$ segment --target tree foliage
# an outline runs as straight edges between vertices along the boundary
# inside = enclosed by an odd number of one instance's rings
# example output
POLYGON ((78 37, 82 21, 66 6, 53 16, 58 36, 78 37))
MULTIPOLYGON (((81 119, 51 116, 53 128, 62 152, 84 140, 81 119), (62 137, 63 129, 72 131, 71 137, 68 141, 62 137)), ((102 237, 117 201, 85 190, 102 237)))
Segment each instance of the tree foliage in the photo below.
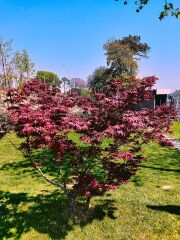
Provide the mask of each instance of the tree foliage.
POLYGON ((120 42, 123 46, 124 45, 128 46, 135 57, 147 57, 148 53, 150 50, 150 48, 148 44, 146 43, 141 43, 141 37, 139 36, 134 36, 130 35, 126 37, 125 37, 121 40, 119 40, 119 44, 120 42))
POLYGON ((26 81, 33 77, 33 76, 35 72, 34 68, 34 64, 31 60, 28 53, 24 48, 22 51, 22 52, 17 51, 14 56, 13 58, 13 62, 15 67, 16 75, 18 79, 18 84, 21 85, 26 79, 26 81))
POLYGON ((107 61, 107 67, 101 67, 96 69, 90 77, 89 75, 88 83, 91 89, 95 91, 100 91, 98 90, 104 91, 108 86, 110 82, 117 78, 125 79, 129 77, 136 77, 138 70, 138 60, 143 57, 147 57, 148 51, 149 53, 150 48, 147 43, 141 43, 141 36, 134 36, 130 35, 121 39, 112 39, 108 41, 104 46, 105 53, 107 61))
POLYGON ((72 93, 73 92, 79 95, 82 95, 83 91, 87 86, 87 82, 84 80, 80 78, 71 78, 70 80, 70 84, 69 93, 72 93))
POLYGON ((112 73, 112 71, 106 67, 100 66, 102 67, 97 68, 88 78, 88 84, 89 88, 93 90, 94 91, 105 91, 107 87, 111 82, 113 78, 112 73))
MULTIPOLYGON (((159 19, 161 20, 165 18, 163 17, 167 17, 169 15, 173 16, 177 18, 179 17, 180 13, 179 7, 177 8, 175 7, 173 3, 166 0, 162 0, 163 6, 162 5, 163 10, 160 12, 159 19)), ((136 11, 137 13, 141 11, 145 5, 149 4, 150 0, 134 0, 134 3, 137 7, 136 11)), ((130 2, 127 0, 128 1, 120 0, 114 0, 116 1, 120 1, 124 3, 124 5, 126 5, 130 2)))
POLYGON ((162 106, 155 109, 151 109, 136 111, 131 110, 137 103, 143 100, 151 99, 151 89, 156 81, 156 77, 148 77, 138 81, 133 78, 129 79, 130 84, 125 86, 121 80, 116 80, 109 85, 108 90, 103 93, 99 93, 93 94, 89 97, 68 96, 60 93, 56 87, 50 87, 40 81, 31 81, 27 83, 20 90, 10 90, 8 94, 8 100, 11 105, 9 109, 10 120, 14 124, 17 135, 24 140, 21 145, 21 151, 32 161, 35 168, 45 180, 59 188, 66 193, 69 199, 70 206, 76 206, 76 202, 79 197, 84 197, 88 204, 92 196, 101 195, 107 191, 115 189, 121 184, 127 183, 131 177, 137 172, 139 163, 145 159, 140 152, 142 146, 152 140, 156 140, 162 145, 171 145, 170 141, 165 139, 164 134, 169 131, 169 127, 174 116, 174 110, 169 106, 162 106), (53 154, 52 159, 37 159, 35 162, 33 156, 35 149, 49 149, 53 154), (44 173, 45 165, 53 169, 52 177, 44 173))
POLYGON ((60 80, 57 74, 54 73, 49 71, 37 71, 36 79, 48 84, 48 85, 52 85, 50 86, 55 85, 60 86, 61 81, 60 80))
POLYGON ((123 74, 126 74, 130 76, 136 76, 137 71, 138 67, 137 62, 138 58, 136 57, 147 57, 147 54, 150 49, 150 47, 145 43, 141 43, 140 40, 141 40, 140 36, 135 36, 129 35, 128 37, 124 37, 122 40, 118 40, 114 39, 108 41, 104 46, 105 53, 107 60, 107 64, 110 68, 112 71, 114 77, 119 77, 123 74))
POLYGON ((29 80, 33 75, 34 73, 34 64, 31 60, 28 53, 24 48, 22 52, 16 51, 18 52, 14 53, 12 46, 13 41, 11 40, 5 41, 1 36, 0 41, 0 86, 5 89, 12 87, 16 87, 22 84, 22 82, 29 80))
POLYGON ((107 60, 107 64, 110 68, 114 77, 120 76, 123 74, 127 74, 130 76, 136 76, 138 66, 136 61, 133 57, 133 52, 127 44, 123 44, 118 40, 116 40, 112 39, 114 40, 110 40, 104 45, 104 49, 106 50, 105 56, 106 54, 107 60))
POLYGON ((71 78, 70 83, 73 89, 74 88, 82 89, 85 88, 87 86, 87 82, 85 80, 78 78, 71 78))

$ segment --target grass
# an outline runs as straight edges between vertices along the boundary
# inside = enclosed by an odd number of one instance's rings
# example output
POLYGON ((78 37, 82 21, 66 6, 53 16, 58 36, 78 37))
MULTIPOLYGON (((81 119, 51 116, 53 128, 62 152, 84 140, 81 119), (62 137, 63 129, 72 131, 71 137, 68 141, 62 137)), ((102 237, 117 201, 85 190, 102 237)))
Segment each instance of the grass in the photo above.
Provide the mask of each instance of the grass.
MULTIPOLYGON (((102 197, 97 197, 92 199, 92 205, 96 207, 93 216, 85 222, 80 224, 74 224, 71 220, 66 218, 62 213, 66 200, 62 193, 55 188, 46 183, 34 170, 29 163, 9 142, 7 137, 0 140, 0 239, 45 240, 52 239, 81 240, 104 240, 108 239, 115 240, 174 240, 179 239, 178 226, 178 219, 180 212, 178 193, 180 189, 178 175, 180 171, 179 165, 180 155, 180 151, 176 149, 159 147, 155 142, 143 148, 143 153, 150 159, 141 165, 138 173, 128 185, 123 185, 116 190, 108 193, 102 197)), ((18 145, 20 141, 11 133, 11 140, 18 145)))
POLYGON ((175 122, 172 127, 172 132, 173 130, 172 137, 173 137, 178 140, 180 141, 180 122, 175 122))

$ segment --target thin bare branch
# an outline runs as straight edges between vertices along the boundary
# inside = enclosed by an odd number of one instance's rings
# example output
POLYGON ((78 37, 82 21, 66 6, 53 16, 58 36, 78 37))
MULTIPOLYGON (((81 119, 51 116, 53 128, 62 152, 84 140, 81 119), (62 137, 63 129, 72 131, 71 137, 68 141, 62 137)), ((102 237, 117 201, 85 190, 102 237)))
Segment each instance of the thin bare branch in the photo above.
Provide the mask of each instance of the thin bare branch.
POLYGON ((48 182, 53 185, 60 187, 63 191, 67 193, 67 192, 66 188, 62 185, 53 181, 46 176, 42 171, 39 166, 35 166, 35 167, 42 177, 48 182))

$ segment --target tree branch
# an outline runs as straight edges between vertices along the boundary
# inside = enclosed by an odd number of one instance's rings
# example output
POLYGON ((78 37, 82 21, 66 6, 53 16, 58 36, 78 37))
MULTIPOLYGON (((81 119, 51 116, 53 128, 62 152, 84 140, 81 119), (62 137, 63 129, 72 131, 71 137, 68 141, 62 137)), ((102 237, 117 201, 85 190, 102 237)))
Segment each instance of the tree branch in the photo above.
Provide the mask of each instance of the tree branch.
POLYGON ((62 191, 63 190, 66 194, 67 192, 66 188, 62 185, 53 181, 46 176, 42 171, 39 166, 35 166, 35 167, 42 177, 48 182, 53 185, 60 187, 62 191))

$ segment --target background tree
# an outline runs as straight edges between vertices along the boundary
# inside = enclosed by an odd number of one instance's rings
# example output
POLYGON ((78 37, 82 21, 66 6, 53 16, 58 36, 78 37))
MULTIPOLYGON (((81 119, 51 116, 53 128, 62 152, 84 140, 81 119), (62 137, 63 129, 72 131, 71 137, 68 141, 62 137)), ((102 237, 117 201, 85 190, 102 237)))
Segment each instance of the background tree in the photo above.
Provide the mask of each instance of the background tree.
POLYGON ((118 40, 114 39, 110 40, 105 44, 104 45, 105 54, 107 59, 107 64, 110 68, 113 74, 113 77, 119 77, 123 74, 127 74, 128 76, 132 77, 136 76, 138 68, 137 60, 139 60, 141 56, 142 57, 147 57, 147 53, 149 52, 150 48, 146 43, 141 43, 141 37, 139 36, 135 36, 129 35, 128 37, 124 37, 122 40, 118 40))
POLYGON ((119 78, 125 81, 127 78, 136 76, 138 71, 138 60, 147 57, 148 51, 149 53, 150 48, 147 43, 141 43, 141 36, 134 36, 130 35, 119 40, 113 39, 109 40, 104 46, 105 53, 107 61, 107 67, 101 67, 95 70, 93 74, 88 78, 88 84, 92 90, 100 90, 104 91, 108 87, 109 83, 115 79, 119 78))
POLYGON ((112 71, 106 67, 100 66, 102 67, 97 68, 88 78, 88 84, 89 88, 93 90, 94 91, 104 91, 111 82, 113 78, 112 75, 112 71))
POLYGON ((69 79, 65 77, 64 76, 61 80, 63 89, 63 92, 66 93, 67 89, 69 90, 72 86, 71 87, 71 83, 69 79))
POLYGON ((77 88, 82 89, 86 87, 87 86, 87 82, 85 80, 78 78, 71 78, 70 82, 72 87, 73 88, 77 88))
POLYGON ((49 71, 37 71, 36 79, 48 84, 49 85, 55 85, 59 87, 60 87, 60 83, 61 83, 60 79, 57 74, 54 73, 49 71))
POLYGON ((133 52, 127 44, 123 44, 118 40, 114 40, 114 39, 109 41, 104 45, 104 49, 106 50, 105 56, 106 55, 107 60, 107 64, 110 68, 112 72, 113 77, 119 77, 123 74, 127 74, 130 76, 136 76, 138 67, 137 63, 133 56, 134 56, 133 52))
MULTIPOLYGON (((159 19, 161 20, 165 17, 169 15, 173 16, 177 18, 179 17, 180 13, 180 12, 179 8, 176 8, 173 4, 173 3, 166 0, 162 0, 163 6, 162 5, 163 11, 160 12, 159 19)), ((134 3, 137 7, 136 11, 137 13, 141 11, 145 5, 146 5, 151 1, 149 0, 134 0, 134 3)), ((127 0, 128 1, 120 0, 114 0, 116 1, 120 1, 124 3, 124 5, 126 5, 130 2, 127 0)))
POLYGON ((125 38, 124 36, 122 40, 119 40, 119 44, 120 43, 129 47, 133 54, 136 58, 139 57, 147 57, 148 53, 150 49, 150 45, 149 47, 147 43, 141 43, 141 37, 139 36, 134 36, 130 35, 126 37, 125 38))
POLYGON ((12 84, 14 75, 13 70, 12 55, 13 57, 12 46, 12 40, 4 41, 3 37, 1 37, 0 40, 0 84, 3 88, 7 88, 11 86, 12 84))
POLYGON ((35 72, 34 68, 34 64, 31 60, 29 56, 27 51, 24 49, 23 48, 22 52, 17 51, 14 56, 13 59, 13 61, 16 73, 18 84, 18 85, 22 85, 23 82, 30 79, 34 74, 35 72))
POLYGON ((8 98, 11 105, 9 112, 10 118, 15 128, 17 135, 23 139, 21 149, 42 177, 49 183, 54 185, 63 191, 69 199, 69 210, 79 212, 79 207, 78 199, 84 200, 88 210, 90 200, 92 196, 101 195, 110 190, 115 189, 120 185, 126 183, 137 172, 139 163, 144 160, 141 151, 141 147, 151 141, 156 139, 162 146, 171 145, 171 142, 165 139, 164 134, 168 132, 172 120, 174 115, 174 110, 169 106, 161 106, 156 109, 150 109, 135 111, 131 110, 137 103, 143 100, 149 100, 151 97, 151 90, 156 81, 156 77, 147 77, 137 82, 132 78, 128 80, 134 85, 123 86, 121 80, 117 80, 111 83, 107 91, 100 93, 93 94, 89 97, 78 97, 59 94, 59 90, 54 87, 48 88, 48 86, 40 81, 32 81, 25 84, 21 89, 15 90, 11 90, 8 94, 8 98), (52 157, 44 160, 44 155, 49 148, 52 157), (43 155, 36 155, 36 149, 40 149, 45 152, 43 155))
POLYGON ((91 95, 91 91, 87 86, 85 89, 84 87, 81 91, 81 96, 84 97, 90 97, 91 95))
POLYGON ((81 96, 83 91, 87 86, 87 82, 85 80, 78 78, 71 78, 70 81, 70 89, 71 87, 70 92, 73 93, 74 93, 80 96, 81 96))

